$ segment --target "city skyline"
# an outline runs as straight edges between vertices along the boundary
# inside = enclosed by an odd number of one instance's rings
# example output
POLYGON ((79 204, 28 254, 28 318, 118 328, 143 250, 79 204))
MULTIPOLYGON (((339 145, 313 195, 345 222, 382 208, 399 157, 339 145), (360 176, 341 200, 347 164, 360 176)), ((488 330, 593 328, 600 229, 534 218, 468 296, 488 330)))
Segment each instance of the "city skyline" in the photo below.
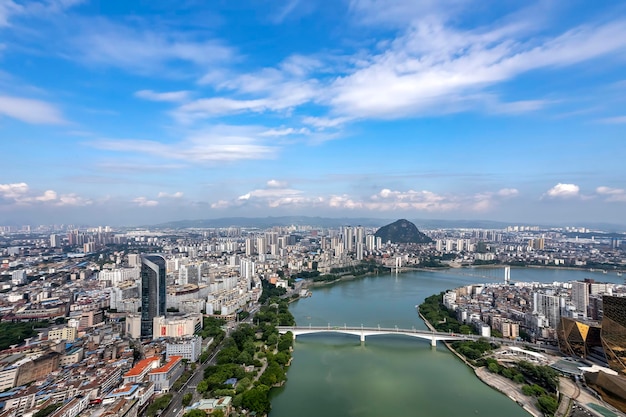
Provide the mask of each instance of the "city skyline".
POLYGON ((454 0, 421 2, 382 0, 228 2, 170 4, 76 0, 4 1, 0 5, 0 134, 3 138, 4 174, 0 184, 0 223, 81 223, 121 225, 148 224, 187 219, 297 215, 343 217, 488 220, 548 224, 608 222, 622 224, 626 198, 623 136, 626 131, 625 93, 626 5, 577 1, 560 4, 538 1, 523 4, 454 0))

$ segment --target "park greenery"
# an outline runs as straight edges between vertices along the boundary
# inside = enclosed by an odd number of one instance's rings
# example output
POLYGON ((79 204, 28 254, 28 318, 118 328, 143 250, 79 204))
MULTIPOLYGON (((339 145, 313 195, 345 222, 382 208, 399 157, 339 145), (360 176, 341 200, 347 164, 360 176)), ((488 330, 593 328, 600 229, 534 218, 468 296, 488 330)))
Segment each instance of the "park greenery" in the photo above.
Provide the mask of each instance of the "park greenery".
POLYGON ((310 279, 314 282, 332 282, 348 276, 353 277, 363 276, 369 274, 385 274, 390 272, 390 268, 376 263, 375 261, 363 260, 360 264, 352 266, 333 268, 331 269, 329 274, 322 274, 318 271, 307 271, 298 273, 295 277, 297 278, 310 279))
POLYGON ((493 373, 499 374, 519 384, 523 384, 522 391, 525 395, 537 398, 537 407, 546 415, 554 415, 558 407, 557 394, 559 383, 558 373, 549 366, 534 365, 526 361, 517 362, 514 366, 509 367, 498 364, 495 359, 490 358, 483 361, 489 371, 493 373))
MULTIPOLYGON (((286 372, 290 363, 294 336, 289 332, 280 336, 276 325, 295 325, 295 321, 288 309, 288 300, 279 298, 282 294, 264 283, 263 297, 266 301, 255 315, 251 324, 242 323, 223 340, 222 347, 216 357, 216 364, 208 366, 204 371, 203 380, 197 385, 197 391, 205 398, 231 396, 233 407, 266 416, 270 410, 270 401, 269 396, 271 388, 281 386, 286 380, 286 372)), ((185 415, 190 417, 190 412, 185 415)))
POLYGON ((472 327, 459 322, 453 312, 448 309, 444 306, 442 301, 444 292, 439 294, 431 295, 425 299, 423 303, 419 305, 419 311, 422 315, 437 331, 467 334, 475 333, 472 327))
POLYGON ((37 328, 45 328, 49 326, 49 322, 0 322, 0 351, 8 348, 12 345, 20 344, 26 339, 34 336, 38 334, 37 328))
POLYGON ((481 357, 487 352, 492 350, 498 346, 493 344, 485 338, 481 338, 476 341, 469 340, 465 341, 456 341, 451 344, 452 348, 457 352, 465 357, 471 361, 475 361, 481 357))

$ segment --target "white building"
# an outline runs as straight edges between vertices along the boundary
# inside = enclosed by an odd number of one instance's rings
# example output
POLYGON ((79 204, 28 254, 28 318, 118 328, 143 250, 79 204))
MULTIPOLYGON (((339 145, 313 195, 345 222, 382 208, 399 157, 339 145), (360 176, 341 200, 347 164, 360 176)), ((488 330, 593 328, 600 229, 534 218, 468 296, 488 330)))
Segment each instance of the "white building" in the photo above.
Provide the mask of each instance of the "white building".
POLYGON ((191 362, 196 362, 202 352, 202 339, 199 335, 187 338, 169 340, 166 344, 166 358, 168 359, 173 356, 179 356, 191 362))
POLYGON ((25 270, 17 270, 12 272, 11 277, 12 275, 12 284, 15 285, 21 285, 26 283, 27 281, 27 275, 25 270))

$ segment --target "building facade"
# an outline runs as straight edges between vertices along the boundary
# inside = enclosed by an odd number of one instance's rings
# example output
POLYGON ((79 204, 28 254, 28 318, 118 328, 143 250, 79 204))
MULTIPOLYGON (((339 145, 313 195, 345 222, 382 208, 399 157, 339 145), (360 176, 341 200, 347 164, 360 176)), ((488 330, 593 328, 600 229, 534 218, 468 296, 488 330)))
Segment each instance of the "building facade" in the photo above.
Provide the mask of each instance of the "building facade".
POLYGON ((166 263, 164 258, 158 254, 142 255, 141 274, 141 338, 151 338, 153 334, 153 319, 166 313, 166 263))
POLYGON ((607 361, 610 367, 622 375, 626 375, 626 297, 618 297, 605 295, 603 298, 603 313, 601 339, 607 361))

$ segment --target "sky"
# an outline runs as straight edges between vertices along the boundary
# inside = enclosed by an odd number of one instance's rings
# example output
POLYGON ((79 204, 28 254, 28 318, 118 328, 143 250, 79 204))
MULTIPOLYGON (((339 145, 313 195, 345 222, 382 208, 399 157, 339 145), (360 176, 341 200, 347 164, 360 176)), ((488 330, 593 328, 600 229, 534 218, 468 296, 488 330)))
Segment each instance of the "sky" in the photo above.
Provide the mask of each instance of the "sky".
POLYGON ((146 0, 0 0, 0 137, 2 164, 0 179, 0 224, 46 224, 135 225, 187 219, 296 215, 425 219, 476 219, 543 224, 626 223, 626 3, 577 1, 361 0, 192 0, 170 1, 146 0))

